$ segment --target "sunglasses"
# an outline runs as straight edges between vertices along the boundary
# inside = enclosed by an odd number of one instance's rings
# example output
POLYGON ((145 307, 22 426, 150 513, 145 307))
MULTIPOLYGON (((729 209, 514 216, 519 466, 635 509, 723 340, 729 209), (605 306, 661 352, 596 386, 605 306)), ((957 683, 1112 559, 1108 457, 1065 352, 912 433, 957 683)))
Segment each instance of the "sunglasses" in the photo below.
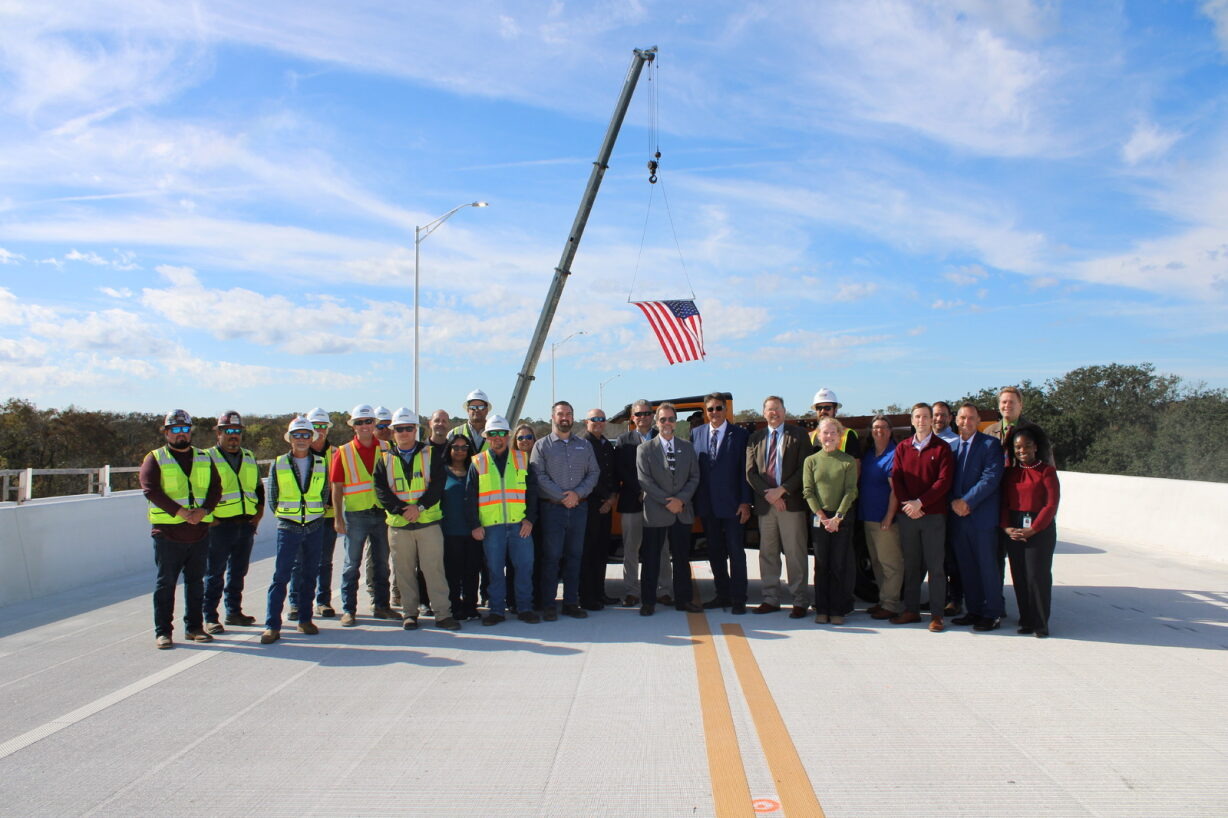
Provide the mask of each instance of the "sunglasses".
POLYGON ((457 445, 453 445, 449 448, 453 451, 468 451, 470 447, 466 444, 459 444, 457 445))
POLYGON ((527 434, 523 435, 518 435, 515 440, 522 441, 530 441, 535 440, 535 436, 531 434, 527 434))
MULTIPOLYGON (((393 428, 393 432, 400 433, 416 432, 417 427, 413 425, 399 425, 393 428)), ((387 428, 386 426, 381 428, 387 428)))
POLYGON ((658 418, 658 423, 676 423, 677 421, 676 416, 664 416, 658 418))
POLYGON ((507 437, 509 434, 509 432, 504 430, 489 430, 485 433, 487 437, 507 437))
POLYGON ((475 403, 477 404, 469 404, 467 407, 468 410, 473 411, 480 411, 488 408, 485 404, 475 403))
POLYGON ((222 430, 223 434, 228 435, 238 435, 242 434, 244 430, 241 428, 224 428, 222 430))
POLYGON ((587 418, 587 421, 592 422, 606 422, 607 418, 604 416, 596 416, 587 418))
POLYGON ((314 436, 313 432, 300 431, 290 432, 290 437, 293 439, 297 439, 304 440, 313 438, 314 436))
POLYGON ((313 428, 319 430, 325 430, 330 427, 330 423, 313 423, 313 428))
POLYGON ((725 406, 708 406, 704 409, 709 413, 716 413, 725 411, 725 406))
POLYGON ((375 420, 371 418, 366 418, 362 419, 352 420, 352 426, 357 426, 370 425, 375 423, 375 420))
POLYGON ((379 430, 384 430, 389 428, 391 424, 387 423, 377 423, 375 428, 379 430))
POLYGON ((166 430, 173 434, 190 434, 192 427, 189 425, 168 426, 166 430))
POLYGON ((633 413, 635 417, 647 417, 653 415, 653 411, 642 411, 633 413))

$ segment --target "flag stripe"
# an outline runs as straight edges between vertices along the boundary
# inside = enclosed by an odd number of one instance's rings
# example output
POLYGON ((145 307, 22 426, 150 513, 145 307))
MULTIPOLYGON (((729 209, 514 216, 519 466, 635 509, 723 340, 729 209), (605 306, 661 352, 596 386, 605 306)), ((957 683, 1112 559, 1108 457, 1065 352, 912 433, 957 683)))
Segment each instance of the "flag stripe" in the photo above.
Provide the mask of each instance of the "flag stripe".
POLYGON ((670 365, 693 360, 702 360, 705 356, 703 341, 702 318, 692 300, 680 301, 663 301, 633 302, 645 315, 670 365))
POLYGON ((655 310, 655 303, 649 302, 636 303, 645 314, 670 364, 678 363, 680 359, 677 354, 673 341, 661 325, 660 319, 655 310))

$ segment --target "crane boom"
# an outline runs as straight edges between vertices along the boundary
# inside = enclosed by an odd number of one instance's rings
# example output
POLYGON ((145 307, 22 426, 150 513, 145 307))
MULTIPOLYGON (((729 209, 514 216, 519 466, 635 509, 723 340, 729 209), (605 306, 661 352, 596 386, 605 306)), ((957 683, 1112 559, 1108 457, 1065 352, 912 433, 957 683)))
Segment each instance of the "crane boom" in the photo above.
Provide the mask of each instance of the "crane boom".
POLYGON ((640 75, 645 64, 655 59, 657 46, 645 49, 634 49, 632 60, 612 117, 591 173, 549 289, 508 406, 506 417, 514 424, 523 409, 531 382, 549 331, 579 244, 615 143, 640 75))

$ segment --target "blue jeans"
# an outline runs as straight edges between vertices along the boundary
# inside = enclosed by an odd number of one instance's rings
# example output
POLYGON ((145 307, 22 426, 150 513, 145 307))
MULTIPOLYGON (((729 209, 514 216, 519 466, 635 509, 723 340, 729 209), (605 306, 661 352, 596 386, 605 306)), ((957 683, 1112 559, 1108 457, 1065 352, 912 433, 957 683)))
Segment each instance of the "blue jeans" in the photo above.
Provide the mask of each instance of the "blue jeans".
POLYGON ((188 631, 202 629, 203 593, 203 582, 208 550, 208 538, 192 543, 178 543, 157 535, 152 536, 157 575, 153 599, 155 636, 170 636, 173 631, 173 613, 176 587, 179 576, 182 572, 185 592, 184 623, 188 631))
POLYGON ((532 600, 533 555, 534 547, 532 538, 519 536, 520 523, 487 526, 482 544, 489 571, 489 612, 504 616, 506 608, 506 583, 505 569, 509 556, 514 570, 516 600, 532 600))
POLYGON ((312 617, 311 591, 304 577, 314 576, 318 568, 323 530, 325 522, 322 518, 305 525, 280 521, 277 531, 274 573, 268 592, 265 627, 275 631, 281 630, 281 614, 289 582, 294 577, 298 598, 291 601, 298 610, 298 622, 303 623, 310 622, 312 617))
MULTIPOLYGON (((577 507, 569 509, 557 503, 543 502, 540 507, 539 523, 543 526, 543 558, 540 589, 542 609, 553 610, 556 606, 559 577, 562 569, 564 590, 563 605, 579 605, 579 585, 587 519, 587 502, 581 502, 577 507)), ((516 598, 520 604, 519 591, 516 598)))
POLYGON ((389 608, 390 598, 389 575, 389 551, 386 516, 382 509, 373 508, 355 512, 343 512, 347 533, 345 537, 345 560, 341 585, 342 607, 345 612, 356 613, 358 581, 362 563, 364 543, 369 541, 373 560, 373 606, 389 608))
POLYGON ((226 614, 237 614, 241 612, 242 594, 249 566, 255 531, 250 520, 232 518, 219 521, 209 529, 208 556, 204 592, 204 621, 215 623, 219 621, 218 607, 224 593, 226 614))
MULTIPOLYGON (((308 578, 309 593, 314 592, 316 596, 316 603, 322 606, 332 604, 331 587, 333 575, 335 547, 338 535, 335 530, 332 517, 324 520, 322 543, 318 575, 314 578, 308 578)), ((291 601, 298 599, 296 581, 292 575, 289 593, 291 601)))

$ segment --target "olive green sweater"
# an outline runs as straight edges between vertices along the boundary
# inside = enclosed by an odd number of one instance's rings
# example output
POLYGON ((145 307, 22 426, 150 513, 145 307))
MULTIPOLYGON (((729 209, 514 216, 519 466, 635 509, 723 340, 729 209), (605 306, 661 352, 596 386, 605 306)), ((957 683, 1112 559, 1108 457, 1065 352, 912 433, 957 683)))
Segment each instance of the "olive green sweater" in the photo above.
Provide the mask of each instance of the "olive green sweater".
POLYGON ((834 511, 848 517, 858 494, 857 485, 857 461, 851 456, 838 450, 830 453, 821 450, 806 458, 803 465, 803 496, 812 511, 816 514, 821 510, 834 511))

